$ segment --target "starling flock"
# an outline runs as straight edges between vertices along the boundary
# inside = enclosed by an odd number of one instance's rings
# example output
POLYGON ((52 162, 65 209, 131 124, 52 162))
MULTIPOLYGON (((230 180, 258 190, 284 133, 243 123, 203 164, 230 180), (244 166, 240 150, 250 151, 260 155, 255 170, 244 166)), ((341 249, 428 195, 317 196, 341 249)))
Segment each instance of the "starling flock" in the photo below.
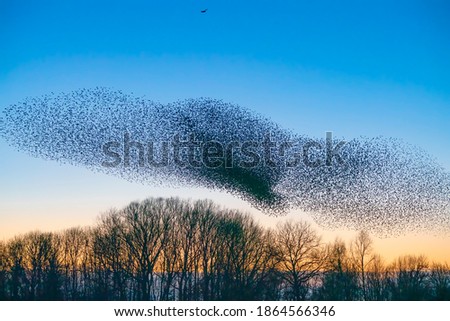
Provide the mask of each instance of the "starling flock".
POLYGON ((201 98, 162 104, 107 88, 94 88, 27 99, 6 108, 0 120, 0 134, 10 145, 35 157, 86 167, 94 171, 118 176, 129 181, 161 185, 205 187, 237 195, 262 212, 272 215, 282 215, 297 208, 309 213, 320 226, 331 229, 364 229, 381 236, 397 235, 409 231, 450 231, 450 174, 429 155, 419 148, 394 138, 357 138, 346 142, 324 138, 314 139, 282 128, 268 119, 240 106, 213 99, 201 98))

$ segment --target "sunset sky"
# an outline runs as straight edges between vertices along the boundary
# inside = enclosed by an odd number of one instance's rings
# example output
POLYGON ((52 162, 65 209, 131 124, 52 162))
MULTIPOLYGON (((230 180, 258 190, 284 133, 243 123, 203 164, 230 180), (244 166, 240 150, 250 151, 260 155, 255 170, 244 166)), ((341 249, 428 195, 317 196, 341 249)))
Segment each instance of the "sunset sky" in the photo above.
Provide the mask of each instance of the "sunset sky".
MULTIPOLYGON (((96 4, 86 1, 52 1, 23 4, 19 1, 1 1, 0 6, 0 110, 27 97, 88 87, 105 86, 164 103, 186 98, 211 97, 238 104, 269 118, 283 127, 313 137, 324 137, 327 130, 344 139, 379 136, 395 137, 423 148, 450 172, 450 4, 446 1, 376 1, 371 2, 351 1, 250 1, 178 1, 164 0, 115 4, 110 1, 96 4), (207 14, 199 13, 207 7, 207 14)), ((0 139, 0 240, 6 240, 16 234, 38 229, 47 231, 94 224, 98 214, 112 207, 122 207, 131 201, 152 196, 175 196, 194 199, 210 198, 222 205, 250 212, 264 226, 275 226, 282 218, 268 217, 237 198, 221 192, 189 187, 173 188, 133 183, 78 167, 37 159, 15 150, 0 139)), ((450 260, 450 235, 435 235, 434 230, 429 232, 380 239, 373 235, 375 250, 388 260, 403 254, 425 254, 432 260, 450 260)), ((350 240, 356 231, 328 231, 315 226, 326 242, 338 236, 350 240)), ((292 210, 288 218, 310 220, 307 214, 292 210)))

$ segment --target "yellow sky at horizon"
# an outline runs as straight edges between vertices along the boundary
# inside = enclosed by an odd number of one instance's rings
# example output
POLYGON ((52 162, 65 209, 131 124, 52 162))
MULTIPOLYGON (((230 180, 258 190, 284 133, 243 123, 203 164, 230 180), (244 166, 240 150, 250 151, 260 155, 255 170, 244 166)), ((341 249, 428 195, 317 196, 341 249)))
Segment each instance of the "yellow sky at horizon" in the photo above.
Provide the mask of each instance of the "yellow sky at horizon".
MULTIPOLYGON (((58 231, 77 226, 93 226, 99 214, 113 207, 120 208, 128 203, 121 201, 112 202, 111 206, 104 206, 111 200, 107 198, 101 199, 96 198, 86 202, 69 201, 65 200, 51 204, 33 202, 17 204, 0 204, 0 240, 5 241, 17 235, 37 230, 44 231, 58 231)), ((395 258, 405 255, 424 255, 432 262, 450 262, 450 235, 430 235, 422 233, 408 234, 392 237, 380 238, 375 235, 371 235, 375 252, 381 255, 386 263, 392 262, 395 258)), ((250 207, 244 202, 229 195, 222 196, 223 200, 218 204, 232 208, 238 208, 251 214, 260 225, 267 227, 275 226, 281 220, 295 220, 299 219, 309 221, 325 242, 333 242, 337 237, 343 240, 348 244, 358 232, 349 230, 330 231, 321 228, 304 213, 291 213, 284 217, 274 217, 268 216, 250 207)), ((218 192, 207 192, 203 198, 216 198, 218 192)), ((141 200, 146 197, 139 197, 128 201, 141 200)), ((183 199, 183 193, 178 193, 183 199)))
MULTIPOLYGON (((4 180, 0 197, 0 240, 5 240, 18 234, 23 234, 33 230, 50 231, 57 231, 76 226, 89 226, 94 225, 99 214, 113 207, 120 208, 135 200, 142 200, 150 196, 157 197, 179 197, 183 199, 211 199, 220 205, 229 208, 236 208, 252 214, 256 221, 265 226, 273 226, 281 219, 304 219, 310 221, 326 242, 332 242, 337 236, 348 242, 357 232, 347 230, 331 231, 325 230, 314 224, 309 216, 297 210, 284 218, 270 217, 254 209, 246 202, 227 193, 200 188, 150 186, 126 181, 117 177, 99 173, 93 173, 83 167, 65 166, 37 159, 21 156, 22 161, 11 162, 6 159, 1 160, 4 173, 8 173, 8 180, 4 180)), ((450 263, 450 235, 443 236, 427 235, 422 233, 386 238, 373 237, 375 251, 383 256, 387 264, 400 255, 412 254, 417 255, 424 254, 432 261, 446 261, 450 263)))

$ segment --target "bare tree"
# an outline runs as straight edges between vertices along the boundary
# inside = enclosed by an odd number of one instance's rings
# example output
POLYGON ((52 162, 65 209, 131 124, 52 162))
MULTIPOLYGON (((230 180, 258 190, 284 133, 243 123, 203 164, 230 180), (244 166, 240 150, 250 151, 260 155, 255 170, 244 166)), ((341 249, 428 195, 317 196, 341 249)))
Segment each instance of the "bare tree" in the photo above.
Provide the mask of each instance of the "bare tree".
POLYGON ((390 280, 391 299, 396 300, 421 300, 426 299, 427 288, 428 284, 427 280, 429 264, 425 256, 421 255, 420 256, 409 255, 398 258, 390 267, 390 280))
POLYGON ((366 277, 367 282, 366 295, 366 300, 383 300, 386 298, 387 274, 387 270, 382 258, 380 255, 376 254, 377 255, 373 255, 368 266, 366 277))
POLYGON ((45 268, 44 287, 43 299, 50 300, 63 300, 62 285, 63 280, 62 277, 62 266, 60 253, 61 243, 61 237, 57 234, 51 232, 51 246, 47 256, 48 263, 45 268))
POLYGON ((214 292, 215 282, 217 279, 217 271, 216 267, 217 261, 217 256, 220 255, 219 250, 217 227, 218 227, 218 217, 219 209, 211 201, 197 201, 194 205, 197 209, 199 213, 198 220, 198 238, 195 251, 199 254, 199 258, 202 272, 201 288, 203 300, 209 300, 216 299, 214 292))
POLYGON ((8 274, 10 268, 8 260, 7 246, 6 245, 3 241, 0 241, 0 301, 5 300, 6 300, 7 296, 7 291, 6 286, 7 288, 8 274))
POLYGON ((196 257, 198 253, 195 250, 195 242, 197 241, 198 225, 198 211, 188 204, 187 204, 180 209, 177 216, 178 236, 179 240, 178 270, 180 274, 178 285, 179 300, 192 300, 193 290, 193 286, 194 266, 196 262, 196 257))
POLYGON ((27 270, 29 273, 29 299, 33 300, 36 299, 41 299, 44 297, 45 283, 45 272, 49 269, 53 251, 54 251, 52 241, 53 235, 50 233, 32 232, 25 235, 24 240, 25 259, 27 270))
POLYGON ((261 288, 269 272, 273 262, 270 256, 271 249, 268 245, 270 234, 266 233, 249 215, 245 215, 239 212, 226 212, 223 215, 219 224, 219 240, 221 247, 218 253, 221 257, 216 260, 219 264, 220 276, 222 278, 221 291, 221 299, 253 300, 258 298, 261 292, 261 288))
POLYGON ((338 238, 332 244, 328 246, 328 258, 323 278, 322 284, 318 291, 318 295, 319 299, 328 300, 354 300, 358 297, 356 296, 357 284, 357 275, 345 244, 342 240, 338 238))
POLYGON ((84 289, 81 281, 84 263, 86 262, 86 256, 88 255, 89 241, 88 233, 80 227, 76 227, 63 231, 61 239, 61 261, 63 266, 64 278, 64 293, 69 299, 74 300, 81 299, 84 289))
MULTIPOLYGON (((159 285, 160 291, 159 298, 162 300, 175 300, 177 296, 176 290, 178 290, 178 299, 190 290, 181 287, 177 282, 178 273, 185 267, 184 272, 184 277, 188 273, 189 259, 185 260, 186 266, 183 262, 183 258, 180 258, 183 241, 183 232, 184 230, 180 223, 181 217, 184 216, 189 206, 188 202, 182 202, 177 198, 166 199, 166 216, 170 226, 167 231, 167 238, 159 260, 159 277, 160 281, 159 285)), ((191 256, 190 255, 189 250, 187 256, 191 256)))
POLYGON ((168 238, 165 246, 163 250, 158 264, 160 293, 159 294, 159 300, 176 300, 176 288, 178 288, 175 283, 178 270, 180 241, 179 236, 179 224, 174 224, 168 232, 168 238))
POLYGON ((130 260, 129 269, 134 272, 134 275, 138 283, 138 299, 143 300, 153 299, 152 294, 152 289, 155 275, 154 275, 156 264, 169 236, 170 219, 166 214, 165 209, 166 205, 164 199, 148 199, 140 203, 132 203, 125 208, 121 213, 124 224, 124 239, 130 260))
POLYGON ((111 210, 110 212, 101 216, 98 223, 97 228, 92 231, 93 270, 96 276, 95 296, 101 299, 108 299, 123 300, 127 299, 127 292, 126 292, 128 276, 126 266, 125 244, 124 237, 124 225, 117 210, 111 210))
POLYGON ((307 296, 310 284, 314 277, 318 276, 326 261, 327 257, 326 249, 321 242, 321 238, 312 228, 308 223, 300 221, 296 222, 289 221, 278 225, 276 236, 276 244, 281 257, 280 264, 280 268, 283 272, 284 278, 292 291, 292 299, 297 300, 304 300, 307 296))
POLYGON ((176 198, 164 199, 149 198, 141 202, 134 202, 122 209, 102 214, 94 228, 73 228, 57 233, 32 232, 0 243, 0 299, 7 300, 225 300, 302 300, 306 299, 333 300, 450 300, 450 273, 448 264, 429 264, 424 256, 403 256, 386 266, 381 256, 373 254, 372 241, 366 232, 361 231, 349 245, 338 239, 328 245, 323 244, 320 237, 307 222, 289 221, 279 224, 276 229, 266 229, 257 224, 252 217, 239 211, 223 209, 209 201, 182 201, 176 198))
POLYGON ((367 301, 367 293, 366 278, 367 266, 369 265, 373 258, 371 255, 373 249, 372 244, 372 240, 367 232, 362 230, 357 235, 351 244, 351 254, 353 259, 353 263, 356 269, 360 276, 360 281, 362 293, 362 299, 367 301))
POLYGON ((437 300, 450 300, 450 267, 448 263, 433 263, 431 271, 430 278, 431 285, 433 289, 433 298, 437 300))
POLYGON ((26 298, 26 293, 28 286, 28 281, 26 276, 25 255, 25 247, 23 237, 16 236, 12 240, 7 243, 7 251, 9 259, 10 273, 11 273, 10 280, 10 296, 12 300, 18 300, 26 298))

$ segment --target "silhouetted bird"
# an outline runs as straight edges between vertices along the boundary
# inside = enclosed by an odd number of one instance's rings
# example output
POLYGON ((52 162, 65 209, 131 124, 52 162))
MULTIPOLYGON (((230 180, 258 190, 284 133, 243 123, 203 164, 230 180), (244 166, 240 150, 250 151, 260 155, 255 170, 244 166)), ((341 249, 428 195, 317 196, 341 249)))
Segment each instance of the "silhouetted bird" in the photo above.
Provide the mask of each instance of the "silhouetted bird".
POLYGON ((201 10, 201 13, 206 13, 208 9, 203 9, 205 10, 201 10))

